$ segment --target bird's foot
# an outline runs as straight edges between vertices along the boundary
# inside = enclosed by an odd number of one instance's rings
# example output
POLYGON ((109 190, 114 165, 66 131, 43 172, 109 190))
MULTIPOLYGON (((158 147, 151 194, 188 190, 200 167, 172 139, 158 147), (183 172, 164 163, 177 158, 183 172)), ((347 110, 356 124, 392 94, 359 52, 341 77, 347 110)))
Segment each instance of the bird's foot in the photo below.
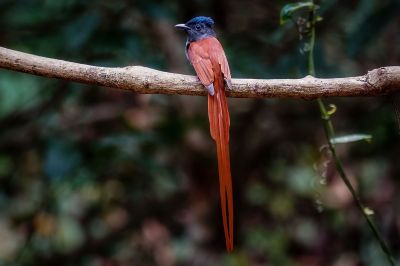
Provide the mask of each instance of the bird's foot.
POLYGON ((226 89, 228 90, 232 90, 232 83, 230 79, 228 79, 224 78, 225 86, 226 89))

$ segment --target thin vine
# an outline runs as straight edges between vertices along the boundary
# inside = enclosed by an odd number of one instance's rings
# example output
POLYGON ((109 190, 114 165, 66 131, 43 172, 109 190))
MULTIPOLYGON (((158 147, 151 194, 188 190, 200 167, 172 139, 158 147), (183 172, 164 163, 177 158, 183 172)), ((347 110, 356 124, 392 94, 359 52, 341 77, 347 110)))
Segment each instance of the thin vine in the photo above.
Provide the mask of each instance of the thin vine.
MULTIPOLYGON (((393 256, 389 248, 371 217, 373 211, 363 205, 356 191, 352 185, 344 169, 343 164, 339 157, 337 155, 335 144, 337 140, 333 124, 330 116, 336 111, 336 106, 331 105, 329 110, 321 98, 317 98, 317 102, 321 115, 325 134, 328 144, 329 152, 330 150, 337 171, 351 194, 356 204, 366 221, 375 238, 378 242, 390 265, 395 266, 396 264, 393 256)), ((306 50, 308 53, 308 74, 315 77, 316 75, 314 60, 314 53, 316 33, 316 23, 323 19, 317 15, 318 6, 312 0, 308 2, 300 2, 286 5, 281 12, 281 24, 285 23, 287 20, 292 19, 293 13, 301 9, 308 8, 308 19, 306 25, 309 31, 304 31, 309 34, 309 42, 306 50)), ((352 135, 351 137, 356 140, 370 140, 371 136, 367 135, 352 135)))

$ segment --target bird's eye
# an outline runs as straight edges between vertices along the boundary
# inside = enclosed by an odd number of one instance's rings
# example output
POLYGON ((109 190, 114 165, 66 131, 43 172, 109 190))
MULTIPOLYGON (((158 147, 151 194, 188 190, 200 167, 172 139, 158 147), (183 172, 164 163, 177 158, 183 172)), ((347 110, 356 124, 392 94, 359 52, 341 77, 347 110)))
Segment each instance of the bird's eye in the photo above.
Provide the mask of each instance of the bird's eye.
POLYGON ((200 30, 201 29, 201 25, 197 24, 195 27, 196 30, 200 30))

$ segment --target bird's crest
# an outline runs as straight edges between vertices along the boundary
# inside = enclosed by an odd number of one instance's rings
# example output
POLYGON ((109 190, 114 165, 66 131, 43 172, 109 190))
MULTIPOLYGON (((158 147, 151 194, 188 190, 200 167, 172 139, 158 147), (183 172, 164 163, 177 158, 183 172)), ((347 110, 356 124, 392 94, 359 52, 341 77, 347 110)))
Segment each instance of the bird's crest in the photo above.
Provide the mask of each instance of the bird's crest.
POLYGON ((193 18, 186 23, 186 25, 189 25, 203 23, 211 27, 214 25, 214 20, 210 17, 200 16, 198 16, 193 18))

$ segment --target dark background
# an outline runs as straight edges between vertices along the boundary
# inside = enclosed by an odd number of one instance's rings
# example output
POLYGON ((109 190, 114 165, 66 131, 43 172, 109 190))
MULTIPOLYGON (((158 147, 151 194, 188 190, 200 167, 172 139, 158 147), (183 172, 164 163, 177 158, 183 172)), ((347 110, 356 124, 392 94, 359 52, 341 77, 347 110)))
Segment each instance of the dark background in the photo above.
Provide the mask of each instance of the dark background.
MULTIPOLYGON (((386 265, 385 258, 322 146, 326 143, 317 104, 313 101, 278 99, 229 99, 231 118, 231 151, 235 206, 235 252, 226 254, 220 210, 215 146, 209 135, 206 97, 143 95, 0 70, 0 265, 309 265, 351 266, 356 265, 386 265)), ((292 23, 279 26, 279 11, 288 1, 237 0, 199 1, 171 0, 167 1, 147 0, 84 1, 72 0, 0 0, 0 46, 39 55, 101 66, 142 65, 166 71, 194 74, 184 55, 185 35, 172 26, 196 15, 206 15, 215 18, 218 36, 226 51, 233 77, 262 78, 298 78, 307 74, 306 56, 299 51, 305 47, 292 23)), ((338 145, 338 152, 353 183, 365 204, 375 212, 373 217, 398 260, 400 255, 400 196, 399 129, 395 122, 392 96, 387 97, 326 99, 326 104, 335 103, 338 109, 333 118, 337 134, 366 133, 374 135, 371 143, 361 142, 338 145)), ((320 1, 323 20, 317 25, 316 72, 319 77, 339 77, 361 75, 379 66, 400 65, 400 4, 398 0, 320 1)))

